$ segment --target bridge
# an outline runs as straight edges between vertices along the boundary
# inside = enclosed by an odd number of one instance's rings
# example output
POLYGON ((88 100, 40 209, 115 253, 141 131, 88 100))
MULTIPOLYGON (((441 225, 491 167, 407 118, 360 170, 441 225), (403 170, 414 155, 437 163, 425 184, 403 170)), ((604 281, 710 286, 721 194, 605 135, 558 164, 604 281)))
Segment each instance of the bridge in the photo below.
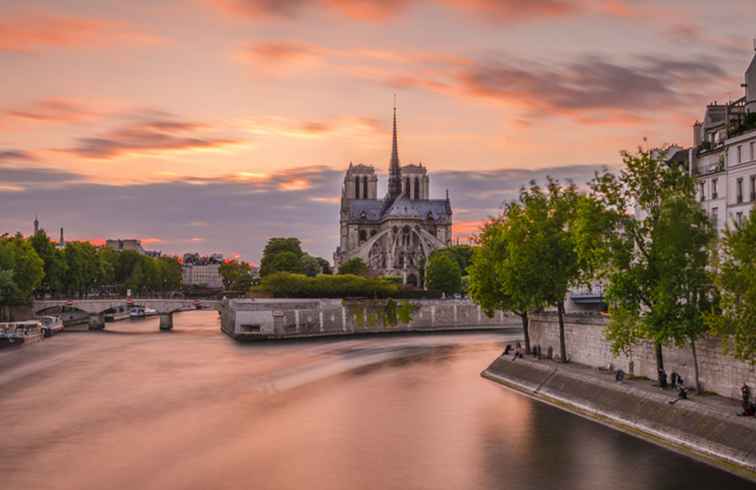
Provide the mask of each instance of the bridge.
POLYGON ((160 317, 160 329, 165 331, 173 329, 173 313, 180 311, 199 309, 220 309, 222 301, 214 300, 186 299, 158 299, 114 298, 112 299, 80 299, 58 300, 34 300, 32 306, 35 316, 59 313, 65 308, 76 309, 89 314, 89 328, 95 330, 105 329, 105 314, 112 312, 127 312, 133 307, 139 306, 156 310, 160 317))

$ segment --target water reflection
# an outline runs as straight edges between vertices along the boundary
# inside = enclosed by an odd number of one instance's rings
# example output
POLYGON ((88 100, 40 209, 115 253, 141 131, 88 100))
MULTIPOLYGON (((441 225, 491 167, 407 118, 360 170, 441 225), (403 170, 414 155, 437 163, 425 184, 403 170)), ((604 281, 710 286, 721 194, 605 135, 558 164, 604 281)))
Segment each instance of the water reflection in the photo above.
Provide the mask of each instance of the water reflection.
POLYGON ((62 335, 26 349, 0 353, 0 420, 6 421, 0 441, 0 469, 4 489, 130 489, 134 488, 379 489, 594 489, 753 488, 749 483, 646 443, 515 394, 477 376, 501 349, 504 338, 491 334, 394 336, 241 345, 221 335, 214 311, 176 314, 173 333, 159 333, 157 319, 109 324, 105 333, 62 335))

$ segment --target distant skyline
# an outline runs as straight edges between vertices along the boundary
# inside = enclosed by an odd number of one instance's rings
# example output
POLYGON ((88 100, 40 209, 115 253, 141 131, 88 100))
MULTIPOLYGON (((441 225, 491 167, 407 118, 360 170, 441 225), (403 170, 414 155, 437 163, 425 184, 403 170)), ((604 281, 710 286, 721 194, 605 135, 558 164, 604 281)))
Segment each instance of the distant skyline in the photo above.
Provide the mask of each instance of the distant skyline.
POLYGON ((613 0, 186 0, 111 2, 87 0, 5 0, 0 7, 0 67, 3 73, 0 112, 0 232, 31 232, 35 213, 53 238, 63 225, 67 239, 139 238, 150 248, 170 253, 217 252, 255 260, 270 236, 299 236, 310 253, 330 259, 338 238, 338 200, 343 173, 350 162, 372 164, 385 174, 390 156, 391 106, 397 93, 401 163, 423 162, 431 172, 431 194, 439 198, 450 189, 456 234, 467 235, 531 178, 542 179, 548 174, 582 183, 603 166, 617 166, 621 149, 633 149, 647 137, 648 145, 691 144, 691 124, 702 117, 706 103, 739 97, 743 73, 753 54, 753 1, 613 0))

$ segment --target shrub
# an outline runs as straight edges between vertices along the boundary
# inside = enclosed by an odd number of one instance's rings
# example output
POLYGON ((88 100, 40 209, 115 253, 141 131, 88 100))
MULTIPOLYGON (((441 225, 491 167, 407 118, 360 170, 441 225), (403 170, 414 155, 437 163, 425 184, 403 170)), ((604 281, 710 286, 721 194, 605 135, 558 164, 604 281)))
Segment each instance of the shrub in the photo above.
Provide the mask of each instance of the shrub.
POLYGON ((273 273, 263 278, 260 289, 267 292, 276 298, 386 298, 398 295, 399 288, 383 280, 352 275, 337 275, 333 276, 325 275, 310 277, 301 274, 283 273, 273 273))

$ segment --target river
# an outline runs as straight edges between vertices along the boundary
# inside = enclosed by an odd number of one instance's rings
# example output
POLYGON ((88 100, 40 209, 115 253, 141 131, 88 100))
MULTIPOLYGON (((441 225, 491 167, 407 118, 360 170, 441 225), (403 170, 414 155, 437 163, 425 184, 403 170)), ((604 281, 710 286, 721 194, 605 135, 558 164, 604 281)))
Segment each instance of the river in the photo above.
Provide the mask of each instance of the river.
POLYGON ((3 490, 74 489, 403 489, 576 489, 754 489, 753 484, 675 453, 532 400, 479 377, 479 373, 501 352, 507 335, 483 333, 388 336, 240 344, 220 334, 216 312, 176 313, 174 332, 160 333, 156 319, 110 323, 102 333, 66 333, 32 346, 0 350, 0 486, 3 490))

